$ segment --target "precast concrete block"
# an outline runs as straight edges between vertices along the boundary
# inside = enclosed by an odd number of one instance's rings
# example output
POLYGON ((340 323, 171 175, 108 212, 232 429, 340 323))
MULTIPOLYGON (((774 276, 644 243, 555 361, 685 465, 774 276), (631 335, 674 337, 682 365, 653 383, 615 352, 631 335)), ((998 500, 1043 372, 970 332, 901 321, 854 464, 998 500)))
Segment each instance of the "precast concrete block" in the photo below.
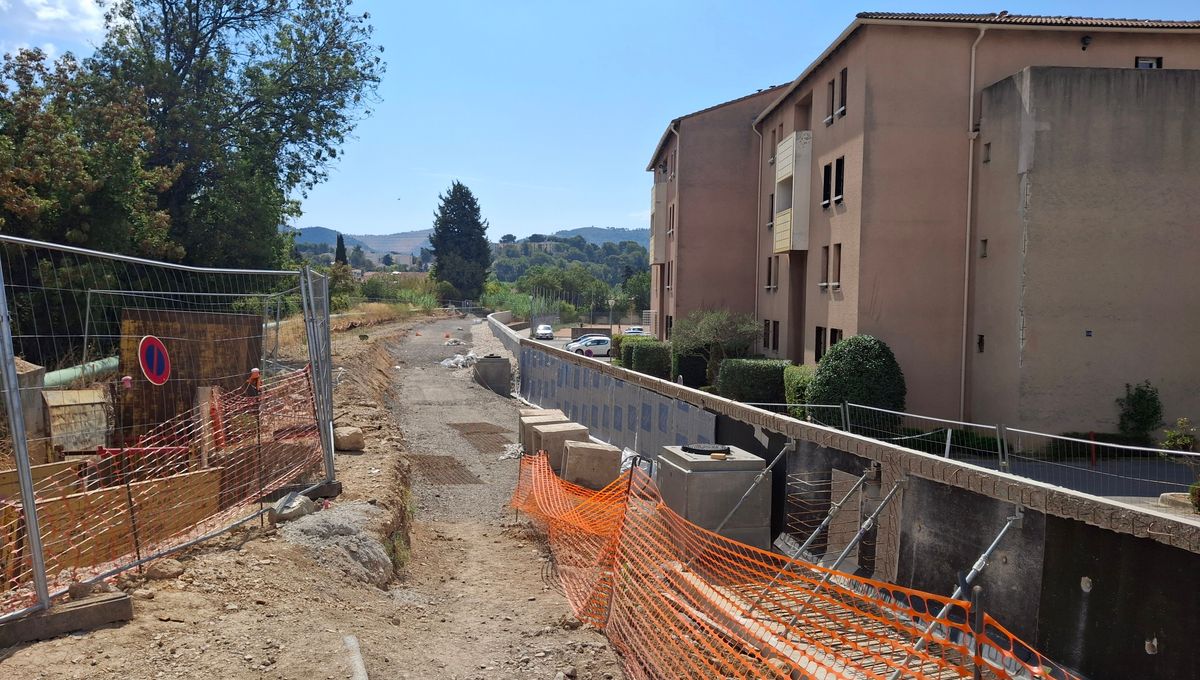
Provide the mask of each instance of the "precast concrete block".
POLYGON ((566 441, 565 446, 565 453, 562 465, 561 477, 566 481, 595 490, 602 489, 620 476, 621 450, 611 445, 587 441, 566 441))
POLYGON ((526 453, 536 453, 537 449, 529 447, 532 442, 532 428, 536 425, 568 422, 568 420, 561 411, 552 411, 545 414, 520 417, 519 436, 519 441, 526 453))
POLYGON ((557 472, 562 468, 566 442, 571 441, 585 442, 589 440, 589 431, 587 427, 569 422, 562 423, 536 424, 532 426, 531 437, 528 443, 532 454, 541 451, 546 452, 551 468, 557 472))
MULTIPOLYGON (((735 447, 729 447, 727 459, 714 459, 708 454, 685 451, 683 447, 669 446, 663 448, 657 469, 657 482, 664 502, 674 511, 689 521, 708 530, 715 530, 739 501, 765 466, 763 459, 735 447)), ((764 549, 770 549, 771 476, 769 472, 721 529, 721 535, 764 549)))

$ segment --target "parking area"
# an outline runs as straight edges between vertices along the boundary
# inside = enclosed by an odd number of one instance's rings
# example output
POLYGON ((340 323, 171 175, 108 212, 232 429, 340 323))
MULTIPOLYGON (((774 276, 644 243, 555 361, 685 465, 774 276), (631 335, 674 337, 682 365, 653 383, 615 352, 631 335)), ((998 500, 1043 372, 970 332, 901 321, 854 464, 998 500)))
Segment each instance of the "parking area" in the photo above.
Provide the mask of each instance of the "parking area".
MULTIPOLYGON (((571 341, 569 337, 557 337, 553 340, 535 340, 542 344, 560 349, 566 349, 566 345, 570 343, 571 341)), ((597 360, 606 362, 610 361, 610 357, 598 356, 600 357, 592 357, 597 360)))

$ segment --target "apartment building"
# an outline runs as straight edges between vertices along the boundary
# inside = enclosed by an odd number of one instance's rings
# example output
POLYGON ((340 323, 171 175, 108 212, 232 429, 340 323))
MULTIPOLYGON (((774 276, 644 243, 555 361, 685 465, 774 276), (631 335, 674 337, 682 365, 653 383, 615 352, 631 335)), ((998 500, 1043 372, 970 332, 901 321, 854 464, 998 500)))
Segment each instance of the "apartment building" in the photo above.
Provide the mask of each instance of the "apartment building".
POLYGON ((864 13, 755 119, 761 139, 756 227, 755 313, 762 325, 762 353, 812 364, 845 335, 872 334, 891 345, 907 377, 909 411, 936 416, 1061 429, 1090 429, 1115 419, 1115 400, 1126 382, 1172 383, 1163 396, 1169 415, 1199 414, 1200 401, 1176 386, 1197 381, 1200 370, 1182 348, 1195 338, 1195 321, 1167 324, 1167 308, 1196 308, 1195 198, 1166 195, 1200 185, 1195 91, 1168 92, 1170 87, 1193 83, 1189 75, 1168 70, 1200 69, 1200 22, 1182 22, 993 15, 864 13), (1175 333, 1169 360, 1143 362, 1148 342, 1175 333), (1156 167, 1153 155, 1134 153, 1135 166, 1122 162, 1132 149, 1162 149, 1175 144, 1171 164, 1156 167), (995 138, 980 124, 985 90, 995 138), (1092 133, 1109 149, 1085 153, 1092 133), (980 239, 988 239, 988 260, 980 260, 980 239), (1046 231, 1030 242, 1029 231, 1039 226, 1046 231), (1158 257, 1170 246, 1181 249, 1168 258, 1158 257), (1163 173, 1177 173, 1164 184, 1156 184, 1163 173))
POLYGON ((755 118, 782 89, 773 87, 672 120, 663 133, 646 170, 652 173, 650 261, 652 333, 661 338, 668 338, 674 320, 700 309, 726 309, 751 315, 754 309, 753 271, 755 259, 753 230, 746 218, 755 210, 757 148, 758 144, 752 124, 755 118))

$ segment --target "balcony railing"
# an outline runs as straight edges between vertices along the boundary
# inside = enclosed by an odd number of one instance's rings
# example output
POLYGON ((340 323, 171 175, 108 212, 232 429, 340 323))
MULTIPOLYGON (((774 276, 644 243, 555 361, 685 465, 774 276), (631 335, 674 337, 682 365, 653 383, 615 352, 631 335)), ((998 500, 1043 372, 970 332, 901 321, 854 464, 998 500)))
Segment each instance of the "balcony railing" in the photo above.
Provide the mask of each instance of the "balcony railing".
POLYGON ((773 253, 784 253, 792 249, 793 234, 792 223, 792 209, 786 209, 781 212, 776 213, 774 220, 774 227, 773 232, 774 236, 773 253))
POLYGON ((775 154, 776 183, 783 182, 793 175, 795 167, 795 158, 796 134, 794 131, 778 143, 775 154))

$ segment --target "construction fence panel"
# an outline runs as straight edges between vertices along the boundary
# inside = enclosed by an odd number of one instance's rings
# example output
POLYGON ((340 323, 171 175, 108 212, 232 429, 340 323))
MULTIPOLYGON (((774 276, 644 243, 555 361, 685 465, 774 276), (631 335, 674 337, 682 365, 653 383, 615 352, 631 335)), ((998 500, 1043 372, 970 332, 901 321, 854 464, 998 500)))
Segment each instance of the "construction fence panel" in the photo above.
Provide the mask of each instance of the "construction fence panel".
POLYGON ((541 407, 561 409, 568 419, 588 427, 592 435, 615 446, 630 448, 650 459, 655 459, 662 446, 715 442, 716 416, 695 405, 669 397, 609 375, 596 368, 563 359, 535 347, 524 346, 520 348, 521 397, 541 407))
POLYGON ((262 514, 268 496, 293 483, 320 481, 331 409, 328 304, 324 277, 311 272, 204 269, 120 256, 0 235, 0 369, 4 377, 6 417, 0 442, 0 618, 11 618, 49 605, 73 583, 103 579, 181 548, 200 538, 262 514))
POLYGON ((545 528, 560 582, 577 618, 602 630, 621 656, 628 678, 871 678, 880 680, 974 678, 1009 679, 1042 677, 1077 680, 1076 676, 1015 637, 988 616, 976 616, 971 603, 836 571, 762 550, 720 536, 688 522, 666 506, 652 479, 636 466, 598 493, 568 483, 555 476, 545 455, 524 456, 511 504, 545 528))

